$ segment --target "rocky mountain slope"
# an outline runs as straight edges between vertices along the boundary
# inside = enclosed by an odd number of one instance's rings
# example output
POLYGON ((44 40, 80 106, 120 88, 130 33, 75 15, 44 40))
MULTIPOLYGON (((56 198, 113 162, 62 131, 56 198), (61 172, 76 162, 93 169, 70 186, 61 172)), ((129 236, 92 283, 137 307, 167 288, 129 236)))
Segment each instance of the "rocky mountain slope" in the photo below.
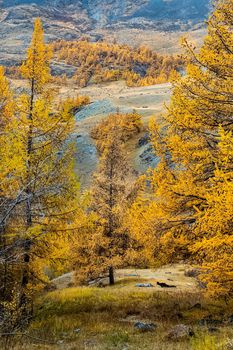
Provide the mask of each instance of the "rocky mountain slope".
POLYGON ((48 40, 64 39, 69 40, 73 40, 79 38, 84 35, 89 36, 93 40, 99 40, 104 36, 103 31, 108 32, 123 30, 136 30, 134 29, 157 31, 172 31, 183 29, 188 29, 201 23, 208 13, 209 9, 209 0, 0 0, 0 43, 1 47, 0 62, 3 64, 11 62, 12 65, 19 60, 24 49, 28 44, 31 34, 34 17, 41 17, 43 20, 48 40))

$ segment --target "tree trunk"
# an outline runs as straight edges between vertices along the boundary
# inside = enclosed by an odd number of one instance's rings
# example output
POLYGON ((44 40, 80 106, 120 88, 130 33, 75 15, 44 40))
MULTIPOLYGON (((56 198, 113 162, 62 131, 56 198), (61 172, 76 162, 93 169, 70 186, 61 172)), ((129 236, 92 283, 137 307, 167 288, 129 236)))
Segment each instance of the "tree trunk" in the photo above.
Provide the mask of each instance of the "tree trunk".
POLYGON ((0 278, 1 286, 1 291, 0 293, 2 300, 5 300, 6 294, 8 294, 7 291, 7 261, 6 256, 4 252, 6 247, 5 229, 5 225, 1 225, 0 228, 0 250, 2 249, 2 253, 1 250, 0 253, 1 253, 3 262, 2 262, 0 267, 1 271, 1 280, 0 278))
POLYGON ((109 269, 109 285, 114 285, 115 283, 114 274, 114 270, 112 266, 110 266, 109 269))
MULTIPOLYGON (((29 277, 30 255, 31 247, 32 243, 30 239, 26 239, 23 246, 24 250, 23 261, 23 266, 21 286, 21 290, 20 305, 23 309, 22 313, 28 315, 28 304, 30 304, 30 301, 27 295, 27 287, 29 283, 29 277)), ((26 229, 30 229, 32 226, 32 208, 31 197, 32 193, 31 184, 31 172, 30 174, 31 166, 31 162, 30 158, 32 153, 33 141, 32 134, 33 130, 32 128, 32 124, 30 124, 29 127, 27 143, 28 166, 27 173, 27 186, 26 191, 28 198, 26 204, 25 213, 26 225, 26 229)), ((28 120, 33 121, 33 110, 35 93, 34 89, 35 85, 34 79, 32 79, 31 84, 31 90, 30 109, 28 117, 28 120)))

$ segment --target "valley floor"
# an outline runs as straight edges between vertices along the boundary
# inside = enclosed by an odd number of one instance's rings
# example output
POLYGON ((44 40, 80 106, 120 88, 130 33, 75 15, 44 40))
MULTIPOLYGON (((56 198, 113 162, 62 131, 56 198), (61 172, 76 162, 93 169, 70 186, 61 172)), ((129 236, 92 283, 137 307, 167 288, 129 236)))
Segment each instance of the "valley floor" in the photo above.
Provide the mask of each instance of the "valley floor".
POLYGON ((181 265, 175 265, 156 270, 118 270, 116 286, 111 287, 107 286, 100 288, 95 286, 89 287, 67 287, 71 281, 71 275, 66 275, 54 281, 59 289, 43 294, 37 302, 35 318, 25 335, 9 341, 5 349, 24 350, 35 349, 66 350, 203 350, 232 349, 231 344, 233 337, 232 316, 233 312, 232 305, 226 304, 222 301, 208 300, 203 297, 195 279, 184 275, 187 267, 181 265), (175 337, 171 335, 174 326, 181 325, 189 326, 194 334, 175 337), (168 289, 157 286, 157 281, 175 285, 177 288, 168 289), (148 325, 152 325, 152 329, 144 331, 137 328, 138 322, 148 325), (152 283, 151 287, 138 287, 137 284, 152 283))

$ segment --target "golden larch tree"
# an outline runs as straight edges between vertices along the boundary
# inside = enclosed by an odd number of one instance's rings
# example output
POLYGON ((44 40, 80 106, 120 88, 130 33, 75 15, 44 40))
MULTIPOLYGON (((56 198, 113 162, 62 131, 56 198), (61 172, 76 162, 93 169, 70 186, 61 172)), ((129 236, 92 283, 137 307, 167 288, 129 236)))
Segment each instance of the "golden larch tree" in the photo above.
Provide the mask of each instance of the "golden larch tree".
POLYGON ((133 246, 133 240, 130 239, 128 230, 125 224, 125 215, 129 206, 136 194, 138 185, 135 181, 135 175, 132 169, 129 165, 129 161, 123 139, 129 133, 127 121, 131 120, 131 115, 125 115, 125 124, 118 123, 124 119, 124 115, 114 115, 104 120, 101 125, 93 130, 93 136, 95 136, 100 154, 99 166, 93 177, 93 183, 91 188, 89 208, 88 212, 89 216, 89 220, 88 225, 83 227, 77 239, 75 265, 77 279, 86 282, 102 276, 109 276, 109 281, 110 285, 114 284, 114 269, 129 265, 128 253, 133 246))
MULTIPOLYGON (((54 103, 54 91, 49 87, 50 77, 50 64, 51 52, 45 43, 41 21, 36 19, 32 42, 29 48, 27 57, 21 68, 22 75, 27 80, 28 85, 24 92, 15 98, 9 89, 5 77, 0 76, 6 87, 0 90, 0 100, 5 98, 8 103, 4 113, 9 114, 8 118, 10 133, 13 143, 8 145, 3 137, 0 141, 9 148, 9 152, 2 155, 5 172, 3 176, 5 182, 14 181, 12 188, 17 195, 16 200, 12 194, 8 195, 13 207, 9 207, 12 213, 5 218, 6 236, 12 237, 14 254, 17 258, 14 262, 20 272, 13 276, 14 286, 18 285, 17 291, 14 295, 16 300, 15 307, 21 314, 21 320, 26 320, 32 311, 33 293, 41 285, 46 285, 47 279, 44 273, 44 268, 55 265, 59 257, 64 256, 69 249, 69 232, 73 232, 73 226, 77 205, 78 184, 74 172, 73 154, 75 145, 72 136, 75 124, 73 113, 74 101, 68 100, 56 107, 54 103)), ((13 294, 14 290, 8 290, 9 295, 13 294)))
POLYGON ((152 141, 156 154, 160 159, 160 165, 151 172, 149 179, 153 194, 151 199, 142 195, 134 205, 130 214, 132 221, 132 232, 142 239, 152 258, 158 262, 173 262, 180 259, 191 259, 191 261, 198 262, 202 272, 201 277, 206 284, 211 295, 229 295, 233 292, 232 237, 233 202, 232 179, 232 150, 233 110, 232 106, 233 96, 233 35, 232 31, 233 11, 233 0, 216 1, 216 8, 208 22, 208 34, 199 53, 185 40, 183 41, 186 51, 188 63, 187 74, 175 83, 171 103, 164 118, 164 123, 159 124, 152 120, 150 127, 152 141))

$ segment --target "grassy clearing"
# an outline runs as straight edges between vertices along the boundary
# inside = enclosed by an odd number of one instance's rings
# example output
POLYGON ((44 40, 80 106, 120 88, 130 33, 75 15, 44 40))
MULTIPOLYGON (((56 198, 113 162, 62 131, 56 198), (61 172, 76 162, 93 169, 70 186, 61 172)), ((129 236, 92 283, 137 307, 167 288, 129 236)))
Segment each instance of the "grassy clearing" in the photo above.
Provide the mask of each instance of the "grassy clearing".
POLYGON ((134 290, 136 291, 121 289, 118 284, 116 287, 96 288, 80 287, 54 291, 40 297, 36 306, 36 316, 27 333, 31 338, 18 338, 10 341, 6 346, 2 345, 1 349, 9 349, 26 350, 35 348, 54 350, 58 349, 77 350, 91 349, 98 350, 141 350, 207 350, 228 349, 225 345, 228 339, 233 339, 233 327, 226 323, 219 326, 216 334, 209 333, 207 327, 199 324, 201 319, 211 314, 215 320, 227 319, 232 313, 232 305, 227 305, 218 301, 208 301, 202 298, 199 293, 163 293, 155 291, 134 290), (168 330, 174 325, 180 323, 188 324, 192 326, 195 333, 194 337, 177 342, 169 341, 166 337, 168 330), (137 320, 156 323, 158 327, 154 332, 142 333, 134 328, 134 324, 137 320))

